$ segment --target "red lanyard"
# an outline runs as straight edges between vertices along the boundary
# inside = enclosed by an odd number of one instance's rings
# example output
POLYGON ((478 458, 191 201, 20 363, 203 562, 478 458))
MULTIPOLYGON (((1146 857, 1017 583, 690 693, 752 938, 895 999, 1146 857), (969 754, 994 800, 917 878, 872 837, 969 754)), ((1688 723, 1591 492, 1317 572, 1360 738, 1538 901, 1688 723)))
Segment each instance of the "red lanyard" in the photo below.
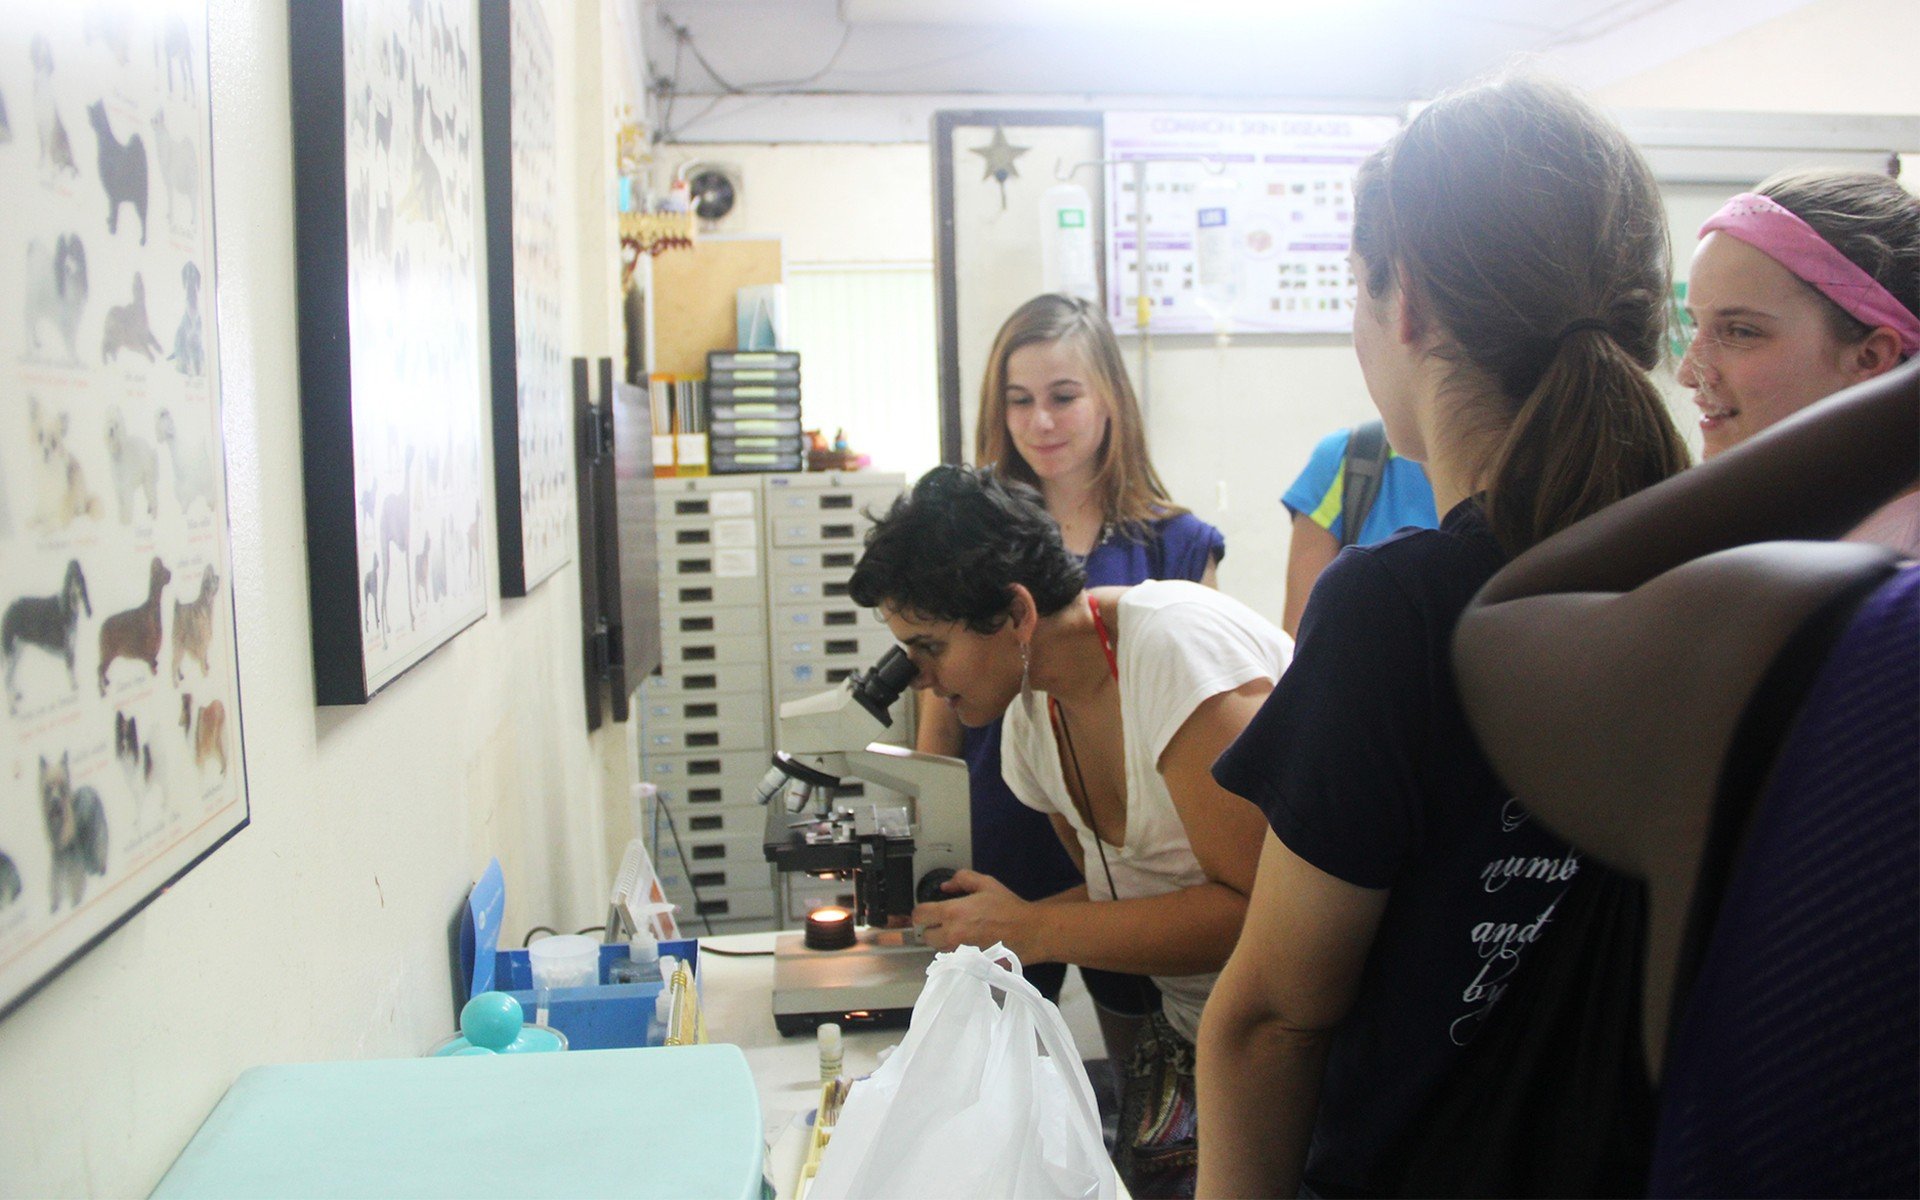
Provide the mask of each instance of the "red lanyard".
POLYGON ((1113 678, 1117 680, 1118 673, 1116 656, 1097 600, 1089 592, 1088 604, 1096 632, 1099 637, 1102 649, 1110 668, 1113 678))

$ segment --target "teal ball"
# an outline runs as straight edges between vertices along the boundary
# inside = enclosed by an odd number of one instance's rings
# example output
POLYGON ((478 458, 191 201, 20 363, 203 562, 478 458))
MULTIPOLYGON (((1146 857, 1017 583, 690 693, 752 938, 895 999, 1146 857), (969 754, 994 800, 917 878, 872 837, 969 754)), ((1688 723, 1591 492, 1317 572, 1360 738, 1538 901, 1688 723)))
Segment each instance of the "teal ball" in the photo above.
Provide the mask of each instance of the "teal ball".
POLYGON ((492 1051, 504 1051, 519 1035, 524 1022, 524 1014, 520 1002, 504 992, 490 991, 473 996, 463 1008, 460 1017, 460 1031, 473 1046, 492 1051))

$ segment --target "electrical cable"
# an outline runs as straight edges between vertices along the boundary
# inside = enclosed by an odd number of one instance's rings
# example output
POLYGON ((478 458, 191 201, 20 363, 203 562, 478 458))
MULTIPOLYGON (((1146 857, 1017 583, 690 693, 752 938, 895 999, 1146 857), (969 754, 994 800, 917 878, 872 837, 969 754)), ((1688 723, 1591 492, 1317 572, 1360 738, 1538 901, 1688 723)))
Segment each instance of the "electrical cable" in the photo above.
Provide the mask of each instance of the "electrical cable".
POLYGON ((674 816, 663 798, 656 793, 654 797, 655 811, 666 818, 668 829, 686 875, 688 888, 693 898, 696 914, 701 920, 708 936, 714 936, 711 919, 701 898, 698 886, 695 881, 691 860, 685 852, 674 816))
POLYGON ((663 103, 658 142, 674 143, 687 129, 708 117, 729 97, 778 94, 780 90, 802 86, 818 81, 833 70, 849 43, 854 25, 843 20, 841 38, 823 66, 812 74, 791 80, 770 80, 738 85, 720 74, 696 44, 692 33, 686 25, 677 23, 663 10, 658 13, 660 21, 675 38, 675 60, 672 76, 658 92, 663 103), (672 125, 673 104, 682 93, 679 86, 683 52, 692 52, 699 65, 722 90, 704 109, 678 127, 672 125))
POLYGON ((558 931, 551 927, 543 925, 536 925, 528 930, 523 939, 522 948, 528 947, 536 933, 544 932, 551 935, 557 935, 558 931))
POLYGON ((860 78, 877 78, 903 74, 962 61, 999 49, 1020 35, 1020 31, 992 35, 978 45, 966 50, 916 62, 871 69, 842 69, 838 73, 841 77, 860 78))
POLYGON ((691 52, 703 70, 728 94, 741 95, 763 90, 796 87, 815 82, 831 72, 849 43, 854 26, 851 22, 842 21, 843 28, 840 40, 823 66, 810 74, 796 79, 759 81, 743 85, 736 84, 721 74, 706 57, 694 40, 693 35, 687 25, 676 23, 664 10, 659 13, 661 22, 672 32, 678 45, 691 52))
POLYGON ((699 954, 711 954, 726 957, 772 957, 776 952, 772 950, 725 950, 704 944, 699 947, 699 954))
POLYGON ((672 127, 671 119, 674 102, 678 95, 678 89, 684 46, 677 43, 671 78, 656 81, 656 91, 661 95, 664 104, 660 125, 660 140, 669 140, 672 127))

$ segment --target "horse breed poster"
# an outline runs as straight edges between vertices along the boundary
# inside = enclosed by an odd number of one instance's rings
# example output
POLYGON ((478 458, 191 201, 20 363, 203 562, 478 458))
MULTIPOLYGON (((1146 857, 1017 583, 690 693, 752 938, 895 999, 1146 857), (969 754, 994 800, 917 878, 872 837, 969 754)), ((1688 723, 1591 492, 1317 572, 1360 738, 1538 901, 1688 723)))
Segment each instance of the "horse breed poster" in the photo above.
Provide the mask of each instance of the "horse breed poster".
POLYGON ((303 446, 316 687, 320 704, 360 704, 486 613, 480 299, 478 67, 473 0, 290 0, 303 446))
POLYGON ((242 749, 216 321, 211 135, 204 4, 21 6, 0 27, 0 300, 0 650, 6 700, 0 726, 0 893, 0 1011, 8 1010, 244 825, 249 815, 242 749))

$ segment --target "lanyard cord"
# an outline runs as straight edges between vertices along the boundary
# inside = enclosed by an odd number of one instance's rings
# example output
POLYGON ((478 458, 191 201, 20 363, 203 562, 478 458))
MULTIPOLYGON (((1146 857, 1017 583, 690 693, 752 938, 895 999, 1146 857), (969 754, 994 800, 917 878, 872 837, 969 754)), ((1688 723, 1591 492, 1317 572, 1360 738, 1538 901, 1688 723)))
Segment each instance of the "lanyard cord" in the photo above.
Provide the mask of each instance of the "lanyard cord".
MULTIPOLYGON (((1068 754, 1081 797, 1075 804, 1076 809, 1094 835, 1097 850, 1109 889, 1110 898, 1118 900, 1117 891, 1104 848, 1104 840, 1093 817, 1091 801, 1075 746, 1063 712, 1055 699, 1049 696, 1049 711, 1068 754)), ((1117 681, 1117 659, 1096 600, 1089 593, 1088 604, 1099 639, 1113 678, 1117 681)))

